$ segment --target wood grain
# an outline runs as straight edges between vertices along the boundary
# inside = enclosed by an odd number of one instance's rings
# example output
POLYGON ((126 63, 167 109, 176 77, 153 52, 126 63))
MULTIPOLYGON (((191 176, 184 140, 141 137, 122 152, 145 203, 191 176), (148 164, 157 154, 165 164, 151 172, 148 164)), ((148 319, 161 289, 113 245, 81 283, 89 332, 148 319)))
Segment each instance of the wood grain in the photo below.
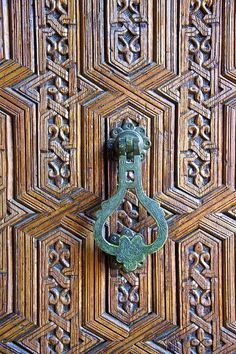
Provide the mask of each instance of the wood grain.
MULTIPOLYGON (((210 0, 11 0, 0 0, 0 353, 122 353, 126 354, 161 353, 236 353, 235 250, 236 216, 236 142, 236 81, 235 34, 236 6, 234 1, 210 0), (129 274, 122 272, 112 259, 106 256, 94 245, 93 230, 95 215, 103 200, 112 195, 117 187, 117 162, 112 160, 106 145, 112 129, 128 121, 144 127, 152 142, 152 147, 142 168, 144 191, 162 204, 169 226, 169 239, 162 250, 149 258, 145 267, 129 274)), ((125 226, 142 233, 148 243, 157 237, 157 226, 139 202, 133 190, 128 192, 118 210, 107 221, 106 233, 121 232, 125 226)))

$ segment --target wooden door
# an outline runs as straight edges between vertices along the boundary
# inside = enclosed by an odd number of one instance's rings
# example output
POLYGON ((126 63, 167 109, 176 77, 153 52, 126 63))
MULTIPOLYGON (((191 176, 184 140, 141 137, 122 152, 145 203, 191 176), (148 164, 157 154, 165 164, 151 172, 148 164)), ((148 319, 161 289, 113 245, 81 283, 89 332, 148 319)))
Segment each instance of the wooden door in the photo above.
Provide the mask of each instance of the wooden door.
MULTIPOLYGON (((0 241, 0 353, 124 353, 128 354, 161 353, 236 353, 235 268, 236 197, 235 186, 236 74, 235 38, 236 34, 236 1, 230 0, 0 0, 0 201, 1 232, 0 241), (95 215, 102 202, 115 192, 117 183, 117 163, 108 156, 106 144, 112 128, 130 120, 136 126, 143 126, 152 142, 152 147, 143 165, 143 181, 145 192, 160 202, 169 225, 169 238, 163 249, 147 259, 146 266, 127 274, 94 245, 93 230, 95 215)), ((125 226, 140 232, 150 241, 157 235, 156 225, 138 201, 134 192, 130 191, 117 211, 111 217, 106 229, 119 231, 125 226)))

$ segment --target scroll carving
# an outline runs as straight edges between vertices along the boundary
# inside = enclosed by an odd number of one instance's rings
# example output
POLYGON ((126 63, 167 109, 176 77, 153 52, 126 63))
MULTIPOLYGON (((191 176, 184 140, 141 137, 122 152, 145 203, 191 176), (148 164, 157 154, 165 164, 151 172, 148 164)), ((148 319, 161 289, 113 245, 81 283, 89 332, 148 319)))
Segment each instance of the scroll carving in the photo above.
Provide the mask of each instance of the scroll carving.
POLYGON ((37 4, 39 14, 38 39, 37 55, 38 59, 38 76, 19 84, 17 88, 31 99, 38 102, 39 136, 40 158, 39 188, 58 198, 64 198, 67 193, 77 188, 80 183, 80 174, 72 173, 76 168, 81 156, 80 146, 76 138, 78 124, 77 113, 81 104, 93 97, 99 92, 99 89, 82 78, 79 73, 76 53, 78 25, 74 11, 76 4, 75 0, 66 1, 64 0, 46 0, 45 2, 40 0, 37 4))
POLYGON ((217 109, 212 105, 210 101, 220 90, 216 76, 218 61, 218 51, 217 44, 212 39, 217 30, 215 26, 216 19, 216 8, 212 1, 192 1, 189 10, 189 22, 187 26, 185 39, 187 43, 188 52, 186 57, 188 62, 188 69, 192 72, 187 83, 181 90, 182 112, 180 119, 187 127, 186 131, 188 142, 188 146, 180 158, 183 164, 183 173, 185 177, 183 183, 195 194, 200 195, 204 195, 212 183, 215 173, 216 154, 215 151, 217 146, 214 134, 217 117, 217 109), (183 104, 187 97, 188 103, 186 110, 183 104), (215 82, 213 86, 213 79, 215 82))
POLYGON ((181 303, 185 306, 182 313, 180 323, 180 329, 174 335, 170 335, 168 339, 159 342, 167 349, 177 353, 181 353, 187 350, 186 353, 210 353, 217 352, 224 346, 224 342, 220 340, 221 336, 220 325, 220 316, 219 291, 220 273, 218 260, 217 258, 219 250, 217 243, 210 238, 209 235, 201 231, 197 231, 186 239, 182 241, 181 248, 181 265, 180 269, 181 279, 181 303))
MULTIPOLYGON (((48 257, 49 255, 49 274, 50 276, 49 281, 51 284, 49 287, 48 301, 48 305, 51 312, 51 319, 53 318, 57 319, 57 315, 64 318, 70 312, 71 306, 71 289, 70 278, 65 274, 70 267, 70 259, 71 255, 70 246, 64 243, 60 239, 50 247, 48 257)), ((57 353, 62 353, 69 350, 70 338, 70 330, 68 326, 69 325, 62 327, 60 321, 53 321, 55 326, 51 332, 47 335, 48 347, 57 353)))
POLYGON ((190 321, 198 327, 190 334, 189 341, 190 347, 198 352, 205 352, 208 350, 213 350, 213 336, 215 333, 213 330, 213 323, 208 316, 214 311, 213 304, 214 292, 212 288, 212 278, 211 274, 212 262, 210 249, 198 241, 189 252, 189 272, 190 276, 189 280, 189 307, 191 308, 190 313, 190 321))
POLYGON ((108 24, 109 42, 108 53, 110 53, 110 61, 125 73, 131 73, 139 67, 147 64, 148 56, 147 41, 148 43, 148 24, 147 20, 148 6, 146 2, 142 0, 108 0, 109 16, 108 24))
POLYGON ((75 93, 77 89, 74 78, 76 74, 74 60, 69 46, 69 37, 73 35, 74 30, 73 26, 73 19, 69 17, 69 5, 67 1, 61 0, 57 1, 46 1, 45 12, 41 15, 45 16, 45 28, 40 29, 43 43, 40 47, 42 56, 45 56, 45 80, 40 91, 41 97, 45 97, 47 104, 43 107, 44 101, 41 102, 41 118, 44 122, 43 126, 42 133, 48 132, 48 136, 42 137, 42 141, 46 143, 42 148, 42 166, 45 176, 45 182, 51 190, 60 193, 74 186, 75 182, 71 173, 71 169, 75 162, 76 157, 74 153, 75 146, 73 142, 73 134, 70 133, 75 129, 74 121, 69 105, 70 99, 75 93))
POLYGON ((54 352, 58 354, 68 352, 73 348, 77 350, 80 343, 80 333, 78 317, 78 306, 77 306, 79 286, 79 267, 78 258, 80 255, 80 250, 78 241, 73 240, 72 236, 62 230, 58 230, 41 242, 40 249, 41 251, 39 264, 41 273, 42 274, 40 284, 41 293, 40 298, 40 327, 28 336, 24 337, 22 344, 38 353, 54 352))
POLYGON ((116 39, 117 42, 115 43, 118 49, 118 55, 121 61, 131 64, 136 60, 140 58, 141 54, 141 44, 140 39, 141 25, 140 2, 139 0, 117 0, 117 5, 118 19, 117 28, 122 27, 116 39))
POLYGON ((225 95, 231 88, 223 82, 219 74, 221 64, 220 49, 218 44, 220 33, 220 14, 219 16, 220 3, 216 1, 195 0, 181 3, 182 14, 181 19, 182 23, 181 28, 181 46, 182 50, 180 60, 180 75, 170 83, 163 85, 160 90, 179 103, 179 116, 178 121, 179 133, 178 150, 179 168, 178 181, 179 187, 197 198, 202 198, 212 190, 217 188, 220 182, 220 178, 219 162, 221 158, 220 142, 217 133, 221 126, 222 119, 221 104, 225 95))

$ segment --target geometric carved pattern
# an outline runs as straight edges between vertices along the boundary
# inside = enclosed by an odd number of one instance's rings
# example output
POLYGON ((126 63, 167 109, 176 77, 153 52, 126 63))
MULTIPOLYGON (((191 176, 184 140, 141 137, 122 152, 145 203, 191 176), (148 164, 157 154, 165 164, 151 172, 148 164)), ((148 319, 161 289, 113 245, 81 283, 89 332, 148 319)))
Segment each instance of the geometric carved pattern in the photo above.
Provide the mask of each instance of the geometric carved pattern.
POLYGON ((190 311, 190 322, 195 324, 197 327, 195 331, 189 337, 189 347, 194 349, 196 347, 197 351, 207 351, 208 348, 212 350, 214 337, 217 337, 217 329, 213 327, 212 318, 208 316, 214 310, 215 290, 212 283, 212 277, 217 275, 212 267, 213 259, 212 260, 210 249, 202 244, 201 242, 198 242, 189 253, 190 271, 189 269, 190 277, 190 288, 188 291, 185 302, 189 297, 189 306, 192 306, 193 311, 190 311))
MULTIPOLYGON (((171 34, 176 26, 177 17, 170 18, 168 15, 170 8, 177 9, 177 0, 170 0, 168 4, 165 0, 110 0, 106 1, 102 0, 97 1, 93 0, 88 0, 84 5, 83 9, 85 25, 92 29, 95 42, 93 47, 88 37, 84 39, 84 46, 87 47, 89 54, 83 64, 87 74, 96 81, 100 82, 102 81, 107 83, 109 88, 114 87, 114 80, 122 91, 121 82, 134 82, 134 87, 137 85, 148 85, 153 79, 155 75, 158 80, 166 79, 173 76, 175 61, 173 56, 176 50, 176 41, 171 38, 171 34), (94 14, 94 18, 99 17, 99 21, 94 21, 91 27, 90 13, 92 10, 94 14)), ((132 88, 127 84, 126 89, 132 88)))
MULTIPOLYGON (((48 278, 46 282, 49 288, 47 296, 48 300, 47 304, 47 308, 50 309, 49 316, 53 326, 46 339, 47 347, 59 353, 67 350, 68 351, 71 346, 71 338, 70 333, 72 333, 71 326, 73 324, 68 321, 71 318, 67 315, 72 311, 73 301, 73 297, 77 293, 71 289, 77 289, 75 281, 77 277, 69 278, 71 263, 78 259, 75 253, 75 259, 72 258, 71 250, 69 245, 63 243, 61 235, 59 234, 58 240, 53 244, 47 248, 48 256, 45 257, 46 262, 46 266, 48 269, 48 278), (63 322, 61 319, 67 317, 67 320, 63 322)), ((77 264, 71 266, 76 269, 79 265, 77 264)), ((44 252, 41 253, 44 257, 44 252)))
POLYGON ((217 7, 211 1, 194 1, 190 3, 188 17, 189 15, 189 22, 184 24, 186 26, 183 33, 184 40, 186 41, 186 53, 183 53, 183 57, 186 58, 186 63, 183 63, 183 70, 187 69, 192 73, 180 90, 180 104, 186 99, 186 105, 182 104, 180 121, 183 129, 187 134, 180 148, 184 153, 180 153, 180 163, 181 169, 184 173, 184 180, 180 180, 180 186, 185 188, 198 196, 202 196, 209 191, 210 187, 214 182, 216 167, 217 154, 215 152, 217 145, 215 133, 216 129, 217 120, 219 120, 216 97, 220 91, 218 80, 217 69, 219 57, 217 41, 219 28, 215 26, 218 19, 217 7))
POLYGON ((130 273, 117 272, 117 270, 111 270, 110 275, 110 280, 111 294, 110 292, 111 299, 117 299, 110 302, 111 310, 109 312, 119 319, 124 323, 130 324, 143 316, 148 313, 147 302, 146 295, 147 297, 147 271, 144 269, 142 269, 137 271, 130 273))
POLYGON ((230 293, 232 288, 235 293, 234 284, 228 285, 228 280, 235 276, 235 258, 232 254, 232 265, 228 260, 228 250, 233 247, 236 229, 236 223, 231 221, 220 212, 219 214, 211 215, 204 219, 203 226, 211 230, 211 234, 201 230, 197 230, 180 240, 178 252, 181 257, 181 263, 179 266, 179 288, 181 289, 179 301, 180 311, 180 328, 172 334, 166 334, 165 338, 154 338, 154 340, 146 343, 145 346, 155 348, 163 348, 168 351, 175 353, 202 353, 234 353, 236 348, 235 335, 235 313, 235 301, 231 302, 232 293, 230 293), (224 310, 225 316, 223 320, 222 307, 222 301, 226 306, 224 310), (229 293, 222 291, 227 288, 229 293), (233 333, 228 330, 224 326, 231 329, 233 333), (228 264, 230 268, 226 270, 228 264), (223 248, 223 257, 221 258, 223 248))
POLYGON ((46 65, 42 66, 43 81, 40 86, 40 94, 41 98, 45 97, 47 100, 40 100, 41 128, 41 167, 44 172, 42 176, 47 176, 47 179, 41 184, 57 192, 61 192, 69 188, 75 187, 74 175, 70 171, 76 167, 75 140, 72 133, 76 130, 75 122, 72 116, 74 112, 70 110, 70 101, 73 100, 77 92, 76 76, 74 58, 68 45, 69 39, 75 37, 75 31, 74 20, 69 13, 70 10, 66 2, 46 2, 40 21, 43 27, 39 31, 41 46, 41 50, 40 57, 46 57, 46 65))
POLYGON ((58 1, 45 1, 40 0, 38 3, 39 18, 38 39, 38 52, 39 64, 38 71, 39 75, 33 79, 31 78, 22 84, 17 85, 17 89, 28 97, 38 102, 40 155, 40 168, 42 172, 39 176, 40 180, 39 182, 40 188, 44 189, 59 198, 63 198, 65 194, 72 191, 79 186, 80 180, 76 174, 72 172, 79 168, 81 155, 81 148, 76 137, 79 130, 79 123, 77 117, 79 117, 79 107, 78 103, 83 103, 96 95, 99 90, 78 76, 78 61, 76 54, 73 50, 77 45, 76 37, 77 31, 77 24, 74 12, 75 0, 67 1, 62 0, 58 1))
MULTIPOLYGON (((236 215, 235 146, 236 118, 235 51, 236 6, 234 1, 208 0, 38 0, 0 0, 0 203, 0 352, 7 353, 180 353, 236 353, 235 254, 236 215), (93 240, 94 212, 100 208, 101 200, 110 197, 117 188, 117 161, 111 160, 106 146, 112 128, 121 126, 123 122, 131 122, 136 126, 143 126, 153 145, 142 166, 144 192, 161 203, 169 226, 169 237, 163 249, 148 258, 145 267, 130 273, 123 272, 113 260, 98 249, 93 240)), ((134 190, 127 192, 122 203, 106 223, 107 238, 113 232, 120 234, 125 226, 143 234, 146 243, 157 237, 156 225, 138 200, 134 190)), ((131 171, 127 177, 132 181, 134 177, 131 171)))
POLYGON ((179 161, 178 186, 185 191, 198 198, 202 198, 211 191, 216 189, 221 184, 221 177, 220 162, 222 158, 221 142, 218 133, 222 128, 222 111, 221 102, 227 96, 235 92, 235 88, 227 82, 224 82, 219 75, 221 64, 219 41, 221 21, 220 13, 222 10, 220 1, 191 1, 187 0, 182 6, 182 53, 180 59, 180 68, 182 75, 176 78, 173 82, 163 85, 160 91, 167 95, 179 103, 179 115, 178 122, 179 126, 178 157, 179 161))
POLYGON ((135 70, 137 71, 140 67, 140 66, 148 63, 148 34, 147 10, 148 4, 141 0, 127 0, 123 1, 117 0, 111 0, 108 3, 109 14, 108 19, 109 27, 107 32, 108 34, 108 41, 109 45, 107 51, 111 57, 110 61, 121 70, 128 74, 135 70))
MULTIPOLYGON (((188 328, 188 336, 180 340, 182 351, 186 346, 191 351, 198 353, 203 353, 212 352, 221 346, 219 339, 219 310, 218 297, 219 291, 218 287, 219 281, 219 276, 218 261, 215 256, 218 254, 217 243, 211 240, 208 235, 202 232, 197 232, 190 236, 186 242, 182 242, 182 262, 180 271, 182 282, 182 297, 181 301, 187 308, 185 313, 187 314, 182 320, 183 326, 191 326, 191 330, 188 328)), ((173 351, 172 343, 168 343, 168 347, 173 351)))
POLYGON ((78 320, 76 315, 78 311, 77 297, 79 285, 78 260, 79 252, 78 243, 69 238, 63 231, 58 231, 42 242, 40 249, 40 264, 42 265, 41 274, 42 274, 40 287, 41 291, 41 308, 48 311, 42 312, 40 322, 42 327, 34 334, 30 335, 30 339, 26 338, 23 342, 26 345, 29 341, 30 348, 34 349, 37 353, 51 352, 62 353, 67 352, 79 342, 78 320))
POLYGON ((98 338, 89 334, 81 328, 81 320, 79 316, 79 310, 81 302, 80 292, 81 286, 81 265, 78 263, 81 258, 81 241, 74 239, 73 235, 62 228, 58 228, 58 230, 51 231, 41 237, 39 243, 39 254, 38 263, 40 266, 40 282, 39 287, 41 290, 39 298, 39 328, 23 338, 20 342, 23 347, 31 350, 35 353, 46 353, 50 352, 61 353, 80 353, 97 344, 98 338))
MULTIPOLYGON (((13 182, 11 176, 13 172, 13 156, 11 136, 13 118, 4 111, 0 111, 0 315, 1 319, 0 330, 0 334, 1 340, 5 335, 4 324, 7 324, 10 333, 9 318, 12 318, 13 305, 10 299, 14 297, 13 286, 9 285, 13 283, 13 275, 12 271, 13 261, 13 248, 12 250, 13 237, 12 226, 18 222, 23 222, 23 220, 32 214, 32 211, 12 199, 13 189, 13 182)), ((17 324, 25 326, 25 329, 33 327, 23 318, 16 316, 13 320, 17 324)), ((17 332, 18 328, 16 324, 15 331, 17 332)), ((0 99, 2 108, 2 96, 0 99)))

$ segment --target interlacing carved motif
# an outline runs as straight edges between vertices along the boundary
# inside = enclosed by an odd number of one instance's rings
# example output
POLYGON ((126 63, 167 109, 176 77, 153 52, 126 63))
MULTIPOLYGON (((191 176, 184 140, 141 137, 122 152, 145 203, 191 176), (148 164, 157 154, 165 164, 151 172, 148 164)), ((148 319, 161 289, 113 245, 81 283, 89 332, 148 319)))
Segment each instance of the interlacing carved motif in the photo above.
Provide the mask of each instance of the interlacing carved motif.
POLYGON ((130 191, 126 194, 126 196, 122 204, 120 207, 117 213, 117 232, 120 234, 125 227, 133 229, 135 224, 138 222, 139 215, 138 208, 138 200, 135 194, 130 191))
POLYGON ((58 327, 57 327, 53 333, 52 333, 48 336, 48 340, 49 348, 53 350, 54 352, 58 353, 62 354, 61 353, 65 352, 66 348, 68 348, 68 346, 70 342, 70 337, 66 334, 65 333, 62 328, 58 327))
POLYGON ((83 353, 99 341, 98 337, 94 336, 87 331, 84 330, 81 326, 79 311, 79 304, 81 300, 79 295, 81 280, 79 263, 81 258, 80 245, 79 241, 74 239, 72 234, 66 233, 68 232, 61 229, 49 235, 40 242, 40 256, 39 265, 42 276, 40 278, 40 304, 39 317, 40 325, 38 328, 23 339, 23 345, 31 351, 38 354, 43 353, 55 353, 59 354, 74 353, 83 353))
POLYGON ((142 62, 146 57, 145 49, 147 38, 147 4, 144 4, 144 0, 110 0, 111 13, 110 14, 110 40, 112 61, 117 63, 122 70, 130 72, 134 66, 142 62))
POLYGON ((221 38, 222 18, 223 11, 222 2, 217 0, 187 0, 181 3, 181 54, 179 58, 179 74, 171 81, 160 86, 156 91, 164 94, 178 103, 178 143, 176 147, 178 151, 177 180, 178 187, 197 198, 202 198, 219 187, 222 183, 221 162, 223 158, 223 146, 220 139, 220 134, 222 130, 223 114, 222 106, 234 93, 235 87, 220 74, 223 67, 220 43, 221 38))
POLYGON ((70 143, 70 123, 68 105, 68 100, 71 95, 69 91, 70 79, 71 78, 69 65, 70 57, 68 43, 69 28, 68 21, 66 23, 65 18, 68 14, 68 2, 64 0, 59 1, 49 0, 46 4, 45 10, 46 14, 46 24, 47 28, 46 33, 46 52, 47 70, 51 72, 50 79, 46 83, 46 94, 48 102, 47 112, 48 138, 48 147, 49 149, 47 161, 48 165, 48 181, 51 186, 59 192, 70 185, 71 168, 72 158, 70 143))
POLYGON ((224 346, 224 339, 219 325, 220 321, 220 308, 218 295, 219 291, 219 267, 217 257, 219 250, 217 243, 211 240, 208 235, 200 231, 183 241, 181 248, 182 257, 181 266, 181 304, 184 304, 184 311, 181 320, 181 324, 179 329, 174 335, 170 335, 165 341, 158 341, 163 347, 176 353, 197 354, 209 354, 214 352, 219 353, 224 346))
POLYGON ((121 27, 119 33, 117 40, 119 40, 117 44, 118 48, 119 58, 124 61, 130 64, 140 57, 141 53, 140 36, 140 23, 141 19, 140 12, 140 0, 117 0, 118 18, 118 23, 121 27))
POLYGON ((120 284, 118 288, 118 306, 120 310, 131 316, 136 312, 140 304, 140 297, 139 293, 140 291, 139 287, 140 285, 139 278, 139 274, 137 273, 126 273, 120 272, 122 273, 120 279, 120 284))
POLYGON ((198 115, 189 121, 189 126, 188 128, 190 145, 191 149, 197 153, 198 157, 197 160, 195 157, 190 160, 188 166, 188 171, 190 180, 192 181, 194 185, 200 188, 208 183, 210 179, 211 175, 211 163, 209 159, 210 157, 209 153, 206 149, 208 146, 209 148, 213 147, 210 141, 210 125, 208 124, 208 120, 204 119, 201 115, 198 115))
POLYGON ((188 52, 189 68, 192 72, 192 76, 187 84, 188 90, 187 96, 189 101, 189 113, 184 112, 182 117, 188 126, 188 150, 185 158, 185 162, 187 178, 187 183, 193 186, 201 192, 210 184, 213 173, 214 150, 216 146, 214 142, 214 107, 209 107, 209 99, 217 93, 219 89, 218 86, 212 84, 212 75, 214 75, 215 64, 212 59, 215 54, 216 48, 214 48, 216 44, 212 42, 213 30, 212 23, 216 22, 214 15, 213 0, 190 0, 189 19, 189 26, 186 31, 188 42, 188 52))
POLYGON ((111 295, 113 300, 111 303, 111 313, 123 322, 129 324, 141 317, 147 312, 147 305, 145 297, 141 297, 141 290, 146 289, 147 272, 148 271, 144 268, 136 270, 135 272, 126 273, 121 271, 115 270, 111 270, 111 295), (116 301, 114 300, 116 297, 116 301))
POLYGON ((48 302, 50 311, 53 315, 54 321, 56 325, 52 332, 48 333, 47 337, 48 343, 48 348, 59 354, 63 353, 69 350, 70 338, 70 331, 68 326, 62 327, 63 322, 60 317, 66 318, 66 314, 70 313, 71 299, 71 288, 70 277, 66 276, 66 273, 70 266, 70 247, 61 241, 59 240, 49 248, 49 271, 50 277, 49 279, 50 285, 48 297, 48 302))
POLYGON ((77 123, 76 115, 78 104, 81 104, 92 97, 98 90, 87 82, 79 75, 74 48, 76 48, 76 30, 78 26, 73 9, 75 5, 75 0, 41 0, 37 2, 39 16, 38 35, 38 75, 32 79, 23 83, 19 88, 25 94, 32 99, 38 102, 39 129, 40 135, 39 143, 40 149, 40 163, 39 186, 59 198, 64 197, 66 193, 76 188, 78 183, 77 179, 71 171, 75 168, 80 155, 78 142, 75 138, 77 123))
MULTIPOLYGON (((58 286, 51 288, 49 294, 49 304, 52 309, 60 316, 65 312, 65 308, 68 308, 69 305, 71 300, 70 295, 70 291, 67 287, 62 289, 58 290, 58 286)), ((49 254, 50 262, 50 269, 53 267, 59 268, 64 267, 64 269, 68 268, 70 265, 69 261, 70 259, 70 252, 68 248, 65 248, 63 242, 59 241, 58 241, 55 246, 52 250, 51 249, 49 254)))
POLYGON ((164 85, 160 90, 175 99, 179 104, 179 118, 178 123, 181 134, 179 134, 179 152, 180 172, 178 176, 179 186, 191 194, 199 198, 203 197, 211 190, 217 187, 218 180, 217 175, 219 147, 218 137, 216 133, 221 121, 221 111, 219 107, 228 88, 222 84, 222 81, 219 76, 220 60, 220 53, 218 44, 219 30, 219 3, 212 0, 189 0, 182 5, 182 50, 180 66, 181 74, 170 83, 164 85))
POLYGON ((58 198, 65 198, 65 195, 78 187, 79 181, 78 174, 71 173, 76 168, 81 156, 80 142, 76 137, 80 117, 77 113, 83 103, 96 95, 100 90, 94 85, 90 83, 80 75, 77 59, 81 47, 77 43, 78 36, 77 35, 79 26, 74 9, 78 5, 75 0, 39 0, 35 3, 38 15, 37 38, 38 38, 36 55, 38 59, 37 73, 34 77, 24 81, 18 88, 25 95, 38 103, 40 162, 40 173, 38 173, 38 178, 39 188, 58 198))
POLYGON ((55 155, 50 159, 49 164, 49 170, 48 174, 49 178, 53 180, 57 187, 61 189, 65 183, 69 183, 70 173, 70 155, 68 151, 63 148, 68 143, 69 139, 69 126, 66 121, 61 115, 55 114, 49 121, 48 131, 49 135, 50 148, 54 151, 55 155), (58 163, 60 158, 60 164, 58 163))
POLYGON ((200 241, 194 245, 189 254, 189 292, 190 314, 190 321, 197 325, 196 329, 191 334, 189 337, 190 347, 197 353, 203 353, 212 352, 213 336, 214 335, 212 321, 207 319, 213 310, 212 303, 212 297, 214 297, 214 293, 212 291, 211 256, 209 247, 204 246, 200 241))
POLYGON ((211 82, 215 63, 210 59, 213 57, 215 48, 212 48, 212 37, 213 33, 212 22, 215 22, 213 11, 213 1, 201 0, 194 0, 190 2, 189 26, 187 30, 188 42, 188 52, 189 68, 193 73, 192 78, 188 83, 188 90, 189 108, 191 113, 186 121, 188 125, 188 130, 189 148, 186 160, 187 165, 188 183, 192 184, 200 190, 208 185, 211 181, 213 158, 214 160, 213 152, 215 148, 214 137, 212 133, 214 125, 214 108, 208 108, 208 100, 217 93, 218 87, 214 87, 211 82))

